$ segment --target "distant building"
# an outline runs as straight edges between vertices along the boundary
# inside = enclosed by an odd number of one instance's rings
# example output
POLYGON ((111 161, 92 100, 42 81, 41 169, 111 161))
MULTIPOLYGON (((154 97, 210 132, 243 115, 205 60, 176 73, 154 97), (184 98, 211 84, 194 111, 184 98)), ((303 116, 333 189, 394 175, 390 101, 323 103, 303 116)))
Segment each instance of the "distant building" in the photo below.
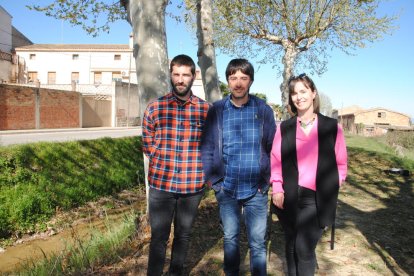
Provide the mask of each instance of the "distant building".
MULTIPOLYGON (((132 50, 132 37, 130 37, 130 44, 34 44, 16 48, 16 53, 26 61, 27 73, 25 77, 27 83, 38 83, 42 87, 53 88, 57 89, 56 85, 62 89, 73 90, 72 86, 76 86, 75 90, 84 94, 90 93, 95 94, 98 88, 100 94, 111 95, 110 91, 106 91, 105 87, 111 86, 112 82, 119 81, 133 84, 137 84, 137 79, 135 61, 132 50)), ((199 97, 204 98, 204 90, 202 84, 200 71, 197 69, 197 75, 193 87, 193 92, 199 97)))
POLYGON ((0 83, 20 83, 25 81, 18 78, 23 76, 25 67, 24 60, 16 55, 13 49, 18 46, 22 46, 32 44, 32 42, 25 36, 14 27, 12 25, 12 17, 0 4, 0 83))
POLYGON ((353 106, 341 109, 334 112, 334 116, 342 126, 344 130, 351 133, 369 136, 383 135, 388 131, 396 130, 405 131, 413 131, 413 128, 411 124, 411 120, 409 116, 405 114, 380 107, 368 109, 363 109, 357 106, 353 106))

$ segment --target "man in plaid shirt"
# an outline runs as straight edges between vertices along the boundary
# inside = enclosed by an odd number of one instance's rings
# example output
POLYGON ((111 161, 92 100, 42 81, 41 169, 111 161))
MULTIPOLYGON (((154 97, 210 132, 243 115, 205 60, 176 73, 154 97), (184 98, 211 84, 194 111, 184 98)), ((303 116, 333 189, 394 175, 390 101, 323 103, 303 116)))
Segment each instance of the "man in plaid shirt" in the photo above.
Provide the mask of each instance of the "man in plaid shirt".
POLYGON ((162 275, 165 259, 166 247, 170 233, 171 225, 174 218, 174 237, 169 271, 169 275, 181 275, 188 248, 192 225, 197 213, 197 209, 204 192, 204 180, 200 152, 200 141, 202 128, 209 108, 209 104, 192 93, 191 89, 195 76, 195 64, 189 56, 183 55, 178 55, 171 60, 170 68, 172 91, 166 95, 149 104, 144 114, 143 123, 143 151, 149 159, 149 168, 148 179, 150 188, 149 193, 149 218, 151 229, 151 239, 147 275, 162 275))

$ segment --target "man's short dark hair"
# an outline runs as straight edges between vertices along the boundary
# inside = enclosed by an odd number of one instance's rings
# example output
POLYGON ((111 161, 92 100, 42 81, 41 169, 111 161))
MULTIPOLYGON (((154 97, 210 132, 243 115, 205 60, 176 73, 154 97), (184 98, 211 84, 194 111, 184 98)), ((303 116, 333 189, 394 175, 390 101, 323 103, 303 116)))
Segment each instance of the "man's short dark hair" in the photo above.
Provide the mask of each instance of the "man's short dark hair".
POLYGON ((226 74, 226 79, 228 82, 229 76, 234 74, 238 71, 241 71, 242 73, 250 76, 251 81, 254 81, 254 67, 248 60, 240 58, 238 59, 234 59, 230 61, 226 69, 225 76, 226 74))
POLYGON ((173 66, 190 66, 191 68, 191 72, 194 76, 196 67, 194 62, 191 57, 190 57, 186 55, 182 54, 176 56, 171 60, 170 67, 170 74, 172 71, 173 66))

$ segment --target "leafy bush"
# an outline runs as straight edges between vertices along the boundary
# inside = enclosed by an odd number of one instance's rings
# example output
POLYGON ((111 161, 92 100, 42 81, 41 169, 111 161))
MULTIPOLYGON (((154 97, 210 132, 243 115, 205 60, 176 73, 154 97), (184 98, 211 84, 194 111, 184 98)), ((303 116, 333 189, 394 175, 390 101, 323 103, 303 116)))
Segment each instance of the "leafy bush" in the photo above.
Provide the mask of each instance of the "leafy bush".
POLYGON ((134 137, 117 139, 106 138, 95 140, 80 141, 60 143, 38 143, 16 146, 8 148, 0 148, 0 212, 0 238, 5 237, 16 231, 37 230, 43 227, 45 222, 54 214, 56 209, 61 209, 65 210, 79 206, 89 201, 118 192, 124 189, 133 187, 143 182, 143 165, 140 138, 134 137))
POLYGON ((386 142, 391 146, 393 146, 398 145, 403 147, 406 149, 414 149, 414 134, 413 132, 399 131, 391 131, 386 134, 386 142))

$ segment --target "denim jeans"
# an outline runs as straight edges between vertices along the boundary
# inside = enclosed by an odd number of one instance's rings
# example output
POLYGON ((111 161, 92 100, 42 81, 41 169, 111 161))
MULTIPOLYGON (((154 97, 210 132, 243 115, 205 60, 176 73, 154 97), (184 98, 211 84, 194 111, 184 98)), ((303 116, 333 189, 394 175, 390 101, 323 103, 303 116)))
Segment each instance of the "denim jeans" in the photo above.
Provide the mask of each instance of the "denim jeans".
POLYGON ((220 217, 223 225, 224 237, 224 269, 225 275, 239 275, 240 257, 239 236, 240 238, 240 221, 243 216, 247 232, 248 242, 250 253, 250 265, 251 275, 266 275, 266 248, 265 241, 267 223, 268 201, 267 193, 258 192, 253 196, 247 199, 239 200, 233 198, 220 189, 216 194, 216 198, 218 202, 220 211, 220 217))
POLYGON ((147 275, 153 275, 157 276, 162 275, 165 259, 167 243, 169 238, 171 228, 171 224, 174 218, 174 235, 169 272, 169 275, 182 275, 190 239, 192 225, 197 214, 198 206, 202 198, 204 191, 191 194, 180 194, 162 191, 150 188, 149 195, 149 220, 151 228, 151 238, 148 264, 147 275))

